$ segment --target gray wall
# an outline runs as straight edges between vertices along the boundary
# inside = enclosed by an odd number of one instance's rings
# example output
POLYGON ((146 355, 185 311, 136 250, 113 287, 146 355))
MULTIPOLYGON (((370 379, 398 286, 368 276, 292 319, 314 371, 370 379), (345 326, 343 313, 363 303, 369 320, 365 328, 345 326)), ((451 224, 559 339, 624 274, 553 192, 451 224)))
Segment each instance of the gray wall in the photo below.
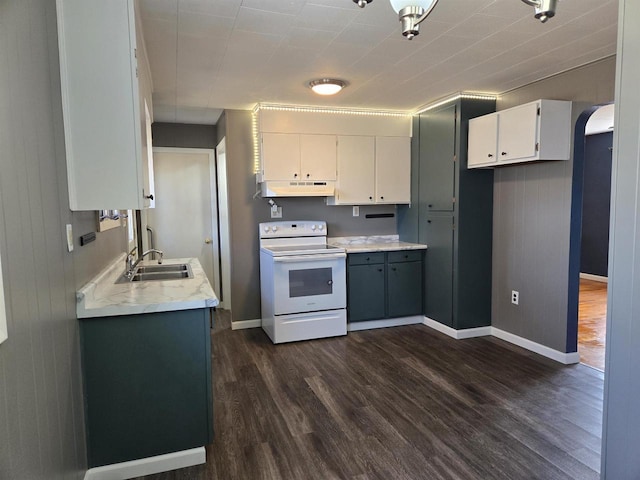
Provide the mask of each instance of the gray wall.
MULTIPOLYGON (((254 198, 256 190, 253 153, 252 120, 250 111, 226 110, 218 123, 218 141, 226 136, 226 143, 229 189, 229 206, 231 222, 231 267, 232 313, 234 321, 260 318, 260 296, 258 223, 271 221, 267 200, 258 196, 254 198)), ((276 203, 283 208, 283 220, 327 220, 329 236, 377 235, 397 234, 396 218, 372 219, 365 219, 367 213, 395 213, 395 206, 371 206, 361 207, 359 217, 353 217, 351 206, 326 206, 323 198, 275 198, 276 203)))
POLYGON ((0 4, 0 249, 5 286, 9 337, 0 347, 0 479, 81 479, 86 466, 78 326, 75 316, 75 294, 77 287, 94 275, 122 251, 126 241, 124 229, 116 229, 98 235, 98 239, 84 248, 79 246, 78 235, 96 230, 96 212, 69 212, 59 78, 55 2, 47 0, 3 0, 0 4), (65 223, 73 224, 76 248, 72 255, 65 250, 65 223))
MULTIPOLYGON (((573 161, 545 162, 496 168, 494 180, 494 215, 492 301, 492 325, 498 328, 562 352, 567 352, 569 277, 569 253, 573 168, 573 161), (510 296, 512 290, 520 291, 520 305, 511 305, 510 296)), ((542 98, 575 101, 573 111, 573 123, 587 105, 610 102, 614 96, 615 58, 610 58, 537 82, 502 95, 498 102, 498 111, 542 98)))
POLYGON ((618 63, 616 71, 616 117, 615 121, 611 220, 611 233, 609 257, 609 294, 608 298, 603 439, 602 478, 612 480, 634 480, 640 478, 640 457, 637 452, 640 441, 640 377, 637 372, 640 361, 640 274, 640 231, 638 227, 640 184, 640 89, 640 58, 638 54, 640 47, 637 22, 640 17, 640 3, 636 0, 620 0, 620 8, 618 46, 618 63))
POLYGON ((153 147, 198 148, 213 149, 217 146, 217 128, 213 125, 167 123, 155 122, 152 126, 153 147))

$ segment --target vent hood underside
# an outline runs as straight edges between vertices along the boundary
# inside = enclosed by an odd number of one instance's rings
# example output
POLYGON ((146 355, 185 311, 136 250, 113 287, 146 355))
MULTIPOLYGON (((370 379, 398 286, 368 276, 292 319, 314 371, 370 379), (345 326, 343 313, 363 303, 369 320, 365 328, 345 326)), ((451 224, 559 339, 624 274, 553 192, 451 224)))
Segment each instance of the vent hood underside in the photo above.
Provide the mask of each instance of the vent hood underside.
POLYGON ((335 192, 335 182, 331 181, 266 181, 261 183, 261 191, 262 197, 297 197, 320 196, 333 196, 335 192))

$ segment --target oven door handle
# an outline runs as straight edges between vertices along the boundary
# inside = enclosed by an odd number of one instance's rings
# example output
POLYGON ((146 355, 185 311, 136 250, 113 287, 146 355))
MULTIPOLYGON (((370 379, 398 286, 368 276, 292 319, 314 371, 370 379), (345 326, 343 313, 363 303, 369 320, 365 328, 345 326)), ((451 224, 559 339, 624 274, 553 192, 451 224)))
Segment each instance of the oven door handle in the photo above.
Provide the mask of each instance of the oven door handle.
POLYGON ((334 254, 305 255, 296 255, 288 256, 274 257, 274 263, 296 263, 306 261, 326 261, 339 259, 346 258, 346 253, 336 253, 334 254))

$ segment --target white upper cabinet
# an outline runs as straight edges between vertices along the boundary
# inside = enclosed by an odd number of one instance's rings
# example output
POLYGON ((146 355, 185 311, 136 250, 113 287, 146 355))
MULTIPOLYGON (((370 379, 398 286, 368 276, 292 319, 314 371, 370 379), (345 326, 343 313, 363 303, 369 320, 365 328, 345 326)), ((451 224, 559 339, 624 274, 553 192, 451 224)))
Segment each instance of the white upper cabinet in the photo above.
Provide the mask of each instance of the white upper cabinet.
POLYGON ((410 202, 410 163, 411 159, 410 144, 411 137, 357 136, 338 136, 338 174, 335 193, 334 197, 328 198, 327 203, 331 205, 397 204, 410 202))
POLYGON ((328 203, 336 205, 342 204, 355 205, 375 203, 375 190, 374 186, 375 176, 375 137, 369 136, 338 136, 338 178, 334 197, 328 199, 328 203))
POLYGON ((410 203, 410 177, 411 139, 407 137, 376 137, 375 162, 375 187, 376 203, 386 203, 395 204, 410 203))
POLYGON ((469 120, 468 168, 489 167, 541 160, 568 160, 570 156, 571 130, 571 101, 539 100, 534 102, 469 120))
POLYGON ((262 159, 263 181, 302 181, 306 180, 313 181, 327 181, 336 179, 336 135, 324 135, 285 133, 263 133, 261 151, 262 159))
POLYGON ((144 152, 148 141, 145 123, 144 98, 151 107, 151 94, 150 77, 143 85, 144 91, 140 93, 139 62, 143 50, 137 47, 134 0, 57 0, 57 10, 61 83, 70 206, 72 210, 140 209, 149 207, 153 196, 149 170, 144 152))
POLYGON ((468 150, 468 168, 481 165, 484 166, 497 163, 498 113, 493 113, 470 120, 469 125, 468 150))

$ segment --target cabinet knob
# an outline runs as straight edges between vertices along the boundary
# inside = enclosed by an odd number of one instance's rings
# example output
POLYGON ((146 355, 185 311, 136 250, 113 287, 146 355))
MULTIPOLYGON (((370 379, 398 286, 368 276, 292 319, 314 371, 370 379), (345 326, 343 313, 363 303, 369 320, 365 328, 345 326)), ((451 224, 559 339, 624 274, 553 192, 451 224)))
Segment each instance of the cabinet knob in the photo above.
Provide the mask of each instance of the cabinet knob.
POLYGON ((502 157, 503 156, 506 156, 507 154, 507 152, 501 152, 502 157))
POLYGON ((428 208, 432 208, 434 206, 432 204, 428 204, 428 208))
POLYGON ((148 195, 146 195, 145 198, 152 200, 154 200, 154 195, 152 194, 148 195))
POLYGON ((379 271, 377 272, 381 272, 384 270, 381 268, 376 269, 379 271))
POLYGON ((368 198, 371 200, 373 200, 373 197, 371 196, 368 198))
POLYGON ((306 177, 309 178, 310 178, 310 174, 306 174, 306 177))
POLYGON ((493 156, 490 152, 488 155, 489 158, 492 158, 493 156))
POLYGON ((327 283, 328 285, 332 285, 334 283, 332 282, 334 281, 331 280, 327 281, 327 283))
POLYGON ((370 261, 370 258, 368 257, 367 256, 366 261, 370 261))
POLYGON ((432 223, 432 221, 431 220, 427 220, 427 223, 432 223))
POLYGON ((382 196, 379 198, 382 200, 385 198, 382 196))
POLYGON ((298 176, 298 174, 296 173, 294 173, 294 178, 297 178, 298 176))
POLYGON ((395 271, 396 271, 396 267, 392 267, 392 270, 395 271))

